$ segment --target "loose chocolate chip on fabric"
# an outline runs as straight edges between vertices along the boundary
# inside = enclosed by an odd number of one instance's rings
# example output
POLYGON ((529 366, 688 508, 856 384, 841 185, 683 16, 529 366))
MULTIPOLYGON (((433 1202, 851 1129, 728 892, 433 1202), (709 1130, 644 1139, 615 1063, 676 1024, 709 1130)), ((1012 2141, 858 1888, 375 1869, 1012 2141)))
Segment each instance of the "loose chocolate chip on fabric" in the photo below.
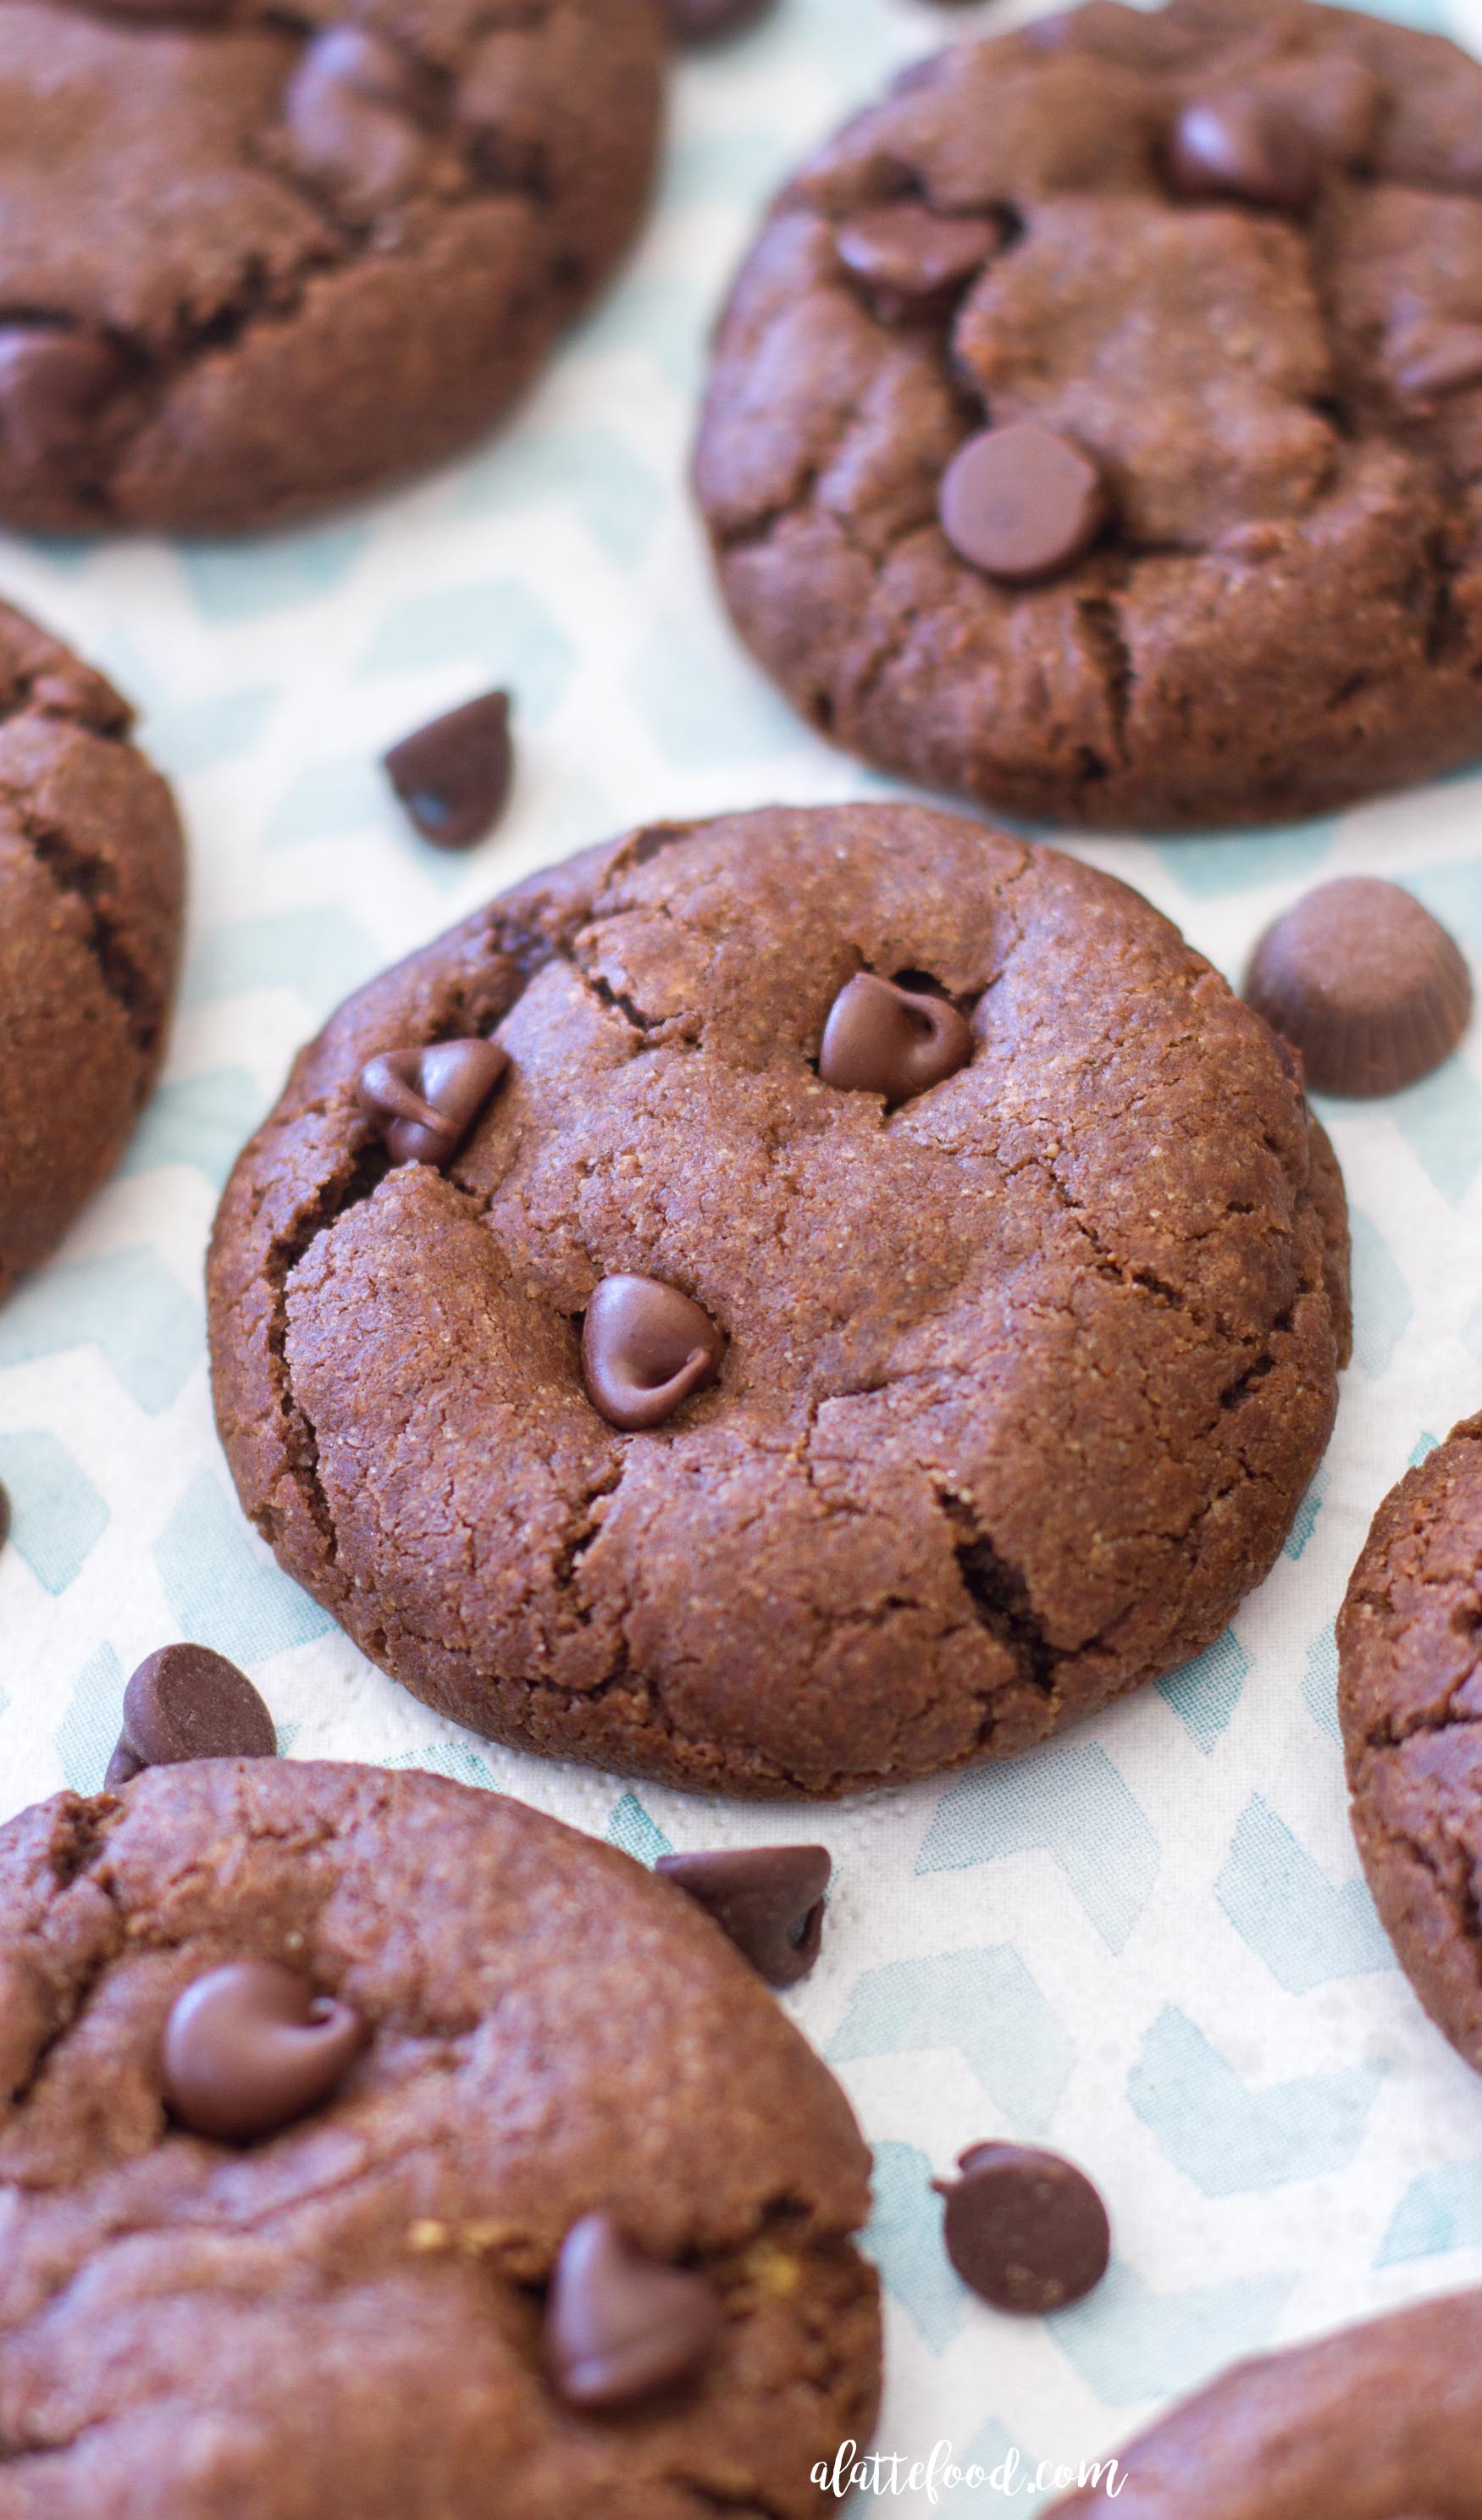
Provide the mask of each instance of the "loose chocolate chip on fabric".
POLYGON ((1457 322, 1418 327, 1405 342, 1395 370, 1396 388, 1404 401, 1423 408, 1448 395, 1482 383, 1482 324, 1457 322))
POLYGON ((83 440, 94 418, 121 377, 123 363, 113 346, 95 336, 40 325, 0 325, 0 434, 14 455, 25 463, 40 463, 73 449, 83 440))
POLYGON ((473 845, 489 832, 506 804, 512 783, 514 755, 509 724, 510 698, 505 692, 490 692, 457 708, 401 740, 384 754, 382 765, 416 831, 435 846, 455 851, 473 845))
POLYGON ((142 1766, 169 1765, 192 1759, 276 1756, 276 1736, 269 1709, 250 1680, 235 1664, 208 1648, 185 1642, 165 1646, 147 1657, 130 1678, 123 1699, 121 1744, 142 1766))
POLYGON ((1325 162, 1320 142, 1290 109, 1274 98, 1236 92, 1221 98, 1190 102, 1177 118, 1169 145, 1168 171, 1174 191, 1189 200, 1235 200, 1256 207, 1299 215, 1310 209, 1322 183, 1325 162))
POLYGON ((566 2234, 557 2263, 547 2310, 544 2340, 546 2367, 557 2392, 569 2405, 593 2411, 614 2411, 644 2402, 695 2376, 712 2354, 723 2322, 719 2300, 708 2278, 656 2261, 628 2237, 611 2215, 598 2210, 583 2217, 566 2234))
POLYGON ((960 2156, 958 2181, 934 2182, 945 2200, 944 2242, 953 2266, 967 2285, 998 2309, 1038 2317, 1083 2299, 1105 2274, 1110 2251, 1109 2224, 1100 2196, 1082 2172, 1055 2154, 995 2141, 971 2147, 960 2156))
POLYGON ((470 1038, 380 1054, 362 1067, 356 1089, 360 1108, 382 1136, 395 1163, 422 1162, 442 1167, 455 1156, 509 1067, 508 1056, 498 1044, 482 1038, 470 1038))
POLYGON ((704 1907, 767 1982, 775 1987, 792 1986, 810 1973, 820 1953, 831 1860, 827 1849, 817 1845, 770 1847, 674 1854, 658 1858, 654 1869, 704 1907))
POLYGON ((917 202, 896 202, 861 212, 843 223, 835 236, 836 252, 848 273, 868 287, 884 312, 908 312, 945 296, 966 285, 1000 247, 1003 233, 997 221, 975 217, 945 217, 917 202))
POLYGON ((652 1428, 667 1419, 695 1390, 713 1380, 723 1348, 723 1336, 699 1305, 668 1283, 643 1277, 618 1275, 601 1281, 588 1301, 582 1339, 582 1361, 589 1395, 604 1418, 626 1432, 652 1428))
POLYGON ((369 2035, 365 2021, 351 2005, 316 1993, 301 1976, 274 1961, 248 1960, 224 1964, 195 1981, 176 2001, 166 2022, 163 2045, 163 2088, 172 2111, 193 2132, 222 2141, 244 2142, 272 2133, 318 2106, 339 2086, 369 2035))
POLYGON ((1107 518, 1108 505, 1099 470, 1080 448, 1036 422, 1018 422, 988 429, 967 441, 950 463, 940 487, 939 512, 943 531, 960 556, 987 574, 1011 584, 1028 584, 1055 576, 1072 565, 1091 548, 1107 518))
POLYGON ((1466 962, 1452 937, 1410 892, 1376 878, 1340 878, 1312 891, 1268 928, 1254 949, 1244 981, 1244 997, 1302 1055, 1308 1082, 1317 1092, 1355 1097, 1390 1094, 1428 1075, 1456 1050, 1471 1017, 1472 988, 1466 962))
POLYGON ((878 1093, 894 1106, 940 1083, 968 1064, 973 1047, 969 1025, 955 1007, 927 992, 913 991, 870 973, 859 973, 844 986, 829 1013, 821 1047, 819 1073, 825 1083, 840 1090, 878 1093))
POLYGON ((661 5, 672 34, 680 43, 702 44, 737 34, 769 15, 777 0, 661 0, 661 5))

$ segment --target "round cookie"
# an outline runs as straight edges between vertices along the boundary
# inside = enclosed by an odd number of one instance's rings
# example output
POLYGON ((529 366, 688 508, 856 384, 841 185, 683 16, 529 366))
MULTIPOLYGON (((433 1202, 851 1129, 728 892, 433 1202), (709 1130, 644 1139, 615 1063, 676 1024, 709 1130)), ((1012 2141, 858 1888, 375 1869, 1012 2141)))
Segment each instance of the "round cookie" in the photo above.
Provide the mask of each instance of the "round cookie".
MULTIPOLYGON (((867 2209, 869 2158, 841 2092, 711 1919, 629 1860, 508 1800, 424 1775, 327 1765, 224 1761, 150 1770, 116 1797, 57 1796, 0 1831, 0 2161, 6 2245, 0 2263, 0 2512, 9 2520, 205 2520, 250 2510, 254 2520, 488 2520, 492 2476, 506 2520, 705 2520, 718 2508, 814 2513, 809 2467, 873 2423, 880 2362, 876 2275, 851 2243, 867 2209), (579 2402, 552 2336, 569 2234, 592 2216, 613 2217, 649 2277, 686 2278, 720 2316, 690 2377, 635 2394, 621 2411, 579 2402), (281 2132, 205 2140, 166 2109, 195 2110, 190 2075, 227 2043, 182 2019, 186 1990, 247 1961, 315 1989, 339 2049, 281 2132)), ((609 2268, 566 2286, 564 2329, 610 2327, 632 2291, 609 2268)), ((234 2069, 251 2080, 271 2025, 234 2069)))
MULTIPOLYGON (((1399 2312, 1307 2345, 1237 2365, 1117 2453, 1113 2508, 1126 2520, 1482 2520, 1482 2292, 1472 2291, 1399 2312)), ((1088 2520, 1106 2511, 1113 2485, 1104 2479, 1053 2505, 1055 2520, 1088 2520)))
POLYGON ((297 1062, 279 1104, 238 1162, 218 1216, 208 1276, 217 1420, 244 1505, 280 1558, 382 1666, 437 1708, 498 1739, 705 1789, 821 1797, 1021 1750, 1205 1647, 1275 1557, 1328 1435, 1346 1328, 1346 1216, 1338 1172, 1267 1026, 1140 896, 1093 869, 962 821, 904 806, 843 806, 646 830, 515 889, 349 1001, 297 1062), (390 1116, 418 1077, 455 1115, 390 1116))
POLYGON ((117 1161, 159 1067, 180 949, 184 872, 182 835, 168 788, 129 740, 132 712, 110 685, 19 612, 0 604, 0 1297, 22 1271, 44 1259, 117 1161))
POLYGON ((1339 1702, 1355 1834, 1370 1890, 1398 1957, 1427 2012, 1470 2064, 1482 2071, 1482 1969, 1473 1881, 1482 1853, 1482 1419, 1481 1416, 1462 1421, 1382 1502, 1352 1576, 1338 1620, 1339 1702))
POLYGON ((626 249, 649 194, 657 146, 665 36, 653 0, 531 0, 491 10, 479 0, 311 0, 288 9, 260 0, 0 0, 0 516, 32 528, 235 529, 294 517, 441 459, 481 431, 529 383, 557 336, 626 249))
POLYGON ((1482 751, 1482 67, 1442 39, 1309 0, 1176 0, 1154 13, 1090 0, 1085 7, 919 64, 815 157, 776 203, 722 323, 697 455, 697 481, 725 594, 743 638, 819 730, 888 770, 1022 814, 1086 825, 1170 828, 1288 820, 1442 771, 1482 751))

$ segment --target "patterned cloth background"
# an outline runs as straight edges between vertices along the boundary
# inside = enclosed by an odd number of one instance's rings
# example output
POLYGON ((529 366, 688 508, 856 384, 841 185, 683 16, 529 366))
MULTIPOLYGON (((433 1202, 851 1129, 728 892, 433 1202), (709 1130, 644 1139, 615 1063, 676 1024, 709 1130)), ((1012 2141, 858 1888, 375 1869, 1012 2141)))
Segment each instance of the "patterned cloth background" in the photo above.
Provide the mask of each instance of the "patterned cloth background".
MULTIPOLYGON (((645 818, 890 791, 803 732, 735 647, 713 599, 683 478, 706 328, 757 206, 796 156, 900 61, 952 33, 1028 14, 1010 0, 947 18, 910 0, 786 0, 765 31, 681 72, 663 200, 638 259, 510 432, 427 483, 318 531, 243 547, 3 542, 0 585, 113 673, 143 707, 146 742, 180 786, 195 854, 189 966, 168 1072, 122 1169, 57 1258, 0 1310, 0 1475, 16 1499, 15 1542, 0 1557, 0 1807, 100 1782, 133 1663, 176 1635, 206 1642, 248 1666, 272 1704, 287 1751, 425 1767, 521 1796, 648 1859, 665 1847, 822 1834, 837 1859, 826 1956, 792 2008, 847 2083, 877 2152, 874 2250, 888 2287, 891 2380, 881 2443, 916 2456, 947 2438, 961 2461, 1089 2457, 1233 2357, 1482 2275, 1482 2088, 1421 2018, 1376 1923, 1347 1829, 1335 1722, 1332 1618, 1372 1508, 1389 1483, 1482 1396, 1482 1030, 1438 1076, 1384 1104, 1326 1109, 1354 1203, 1358 1345, 1333 1446, 1272 1580, 1199 1663, 1023 1764, 822 1813, 708 1804, 507 1754, 441 1725, 369 1667, 268 1558, 239 1515, 210 1423, 202 1324, 201 1258, 219 1184, 300 1042, 350 986, 528 869, 645 818), (980 2308, 947 2268, 928 2183, 968 2141, 1002 2135, 1048 2140, 1087 2165, 1111 2203, 1114 2270, 1091 2302, 1046 2322, 1012 2323, 980 2308), (371 765, 386 741, 471 692, 503 681, 517 694, 520 776, 512 818, 473 857, 440 861, 404 831, 371 765)), ((1482 960, 1482 778, 1470 776, 1334 819, 1256 837, 1085 843, 1085 853, 1144 888, 1233 976, 1258 927, 1315 878, 1352 870, 1401 876, 1482 960)), ((1390 14, 1482 41, 1482 0, 1394 0, 1390 14)), ((963 2488, 942 2504, 959 2520, 1024 2507, 1023 2498, 963 2488)))

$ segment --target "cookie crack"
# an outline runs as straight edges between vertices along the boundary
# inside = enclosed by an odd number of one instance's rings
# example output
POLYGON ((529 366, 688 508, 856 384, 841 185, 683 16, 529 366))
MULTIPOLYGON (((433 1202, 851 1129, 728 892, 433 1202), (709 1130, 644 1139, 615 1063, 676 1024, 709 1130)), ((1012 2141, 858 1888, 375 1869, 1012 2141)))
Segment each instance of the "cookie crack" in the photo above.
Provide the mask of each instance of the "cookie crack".
POLYGON ((42 821, 17 789, 5 788, 3 799, 33 858, 58 892, 76 901, 87 915, 88 930, 85 942, 105 988, 126 1016, 131 1042, 142 1064, 147 1070, 158 1045, 165 1012, 159 992, 129 948, 122 924, 105 906, 112 872, 102 852, 81 849, 59 826, 42 821))
POLYGON ((1051 1643, 1033 1604, 1029 1585, 1021 1570, 1003 1555, 978 1521, 969 1498, 949 1489, 941 1494, 942 1507, 963 1537, 954 1545, 957 1562, 979 1622, 1010 1652, 1022 1680, 1043 1695, 1053 1695, 1062 1652, 1051 1643))

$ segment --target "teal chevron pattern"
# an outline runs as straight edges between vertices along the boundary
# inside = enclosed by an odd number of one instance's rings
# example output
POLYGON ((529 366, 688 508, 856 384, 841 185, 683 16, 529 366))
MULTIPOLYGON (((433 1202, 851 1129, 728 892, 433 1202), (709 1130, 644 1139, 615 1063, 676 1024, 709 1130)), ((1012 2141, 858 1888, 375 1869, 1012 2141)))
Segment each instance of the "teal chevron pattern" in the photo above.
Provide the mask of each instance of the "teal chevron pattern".
POLYGON ((1333 2174, 1347 2166, 1357 2150, 1383 2077, 1381 2067, 1355 2066, 1254 2092, 1186 2013, 1170 2005, 1153 2022, 1127 2087, 1131 2106, 1177 2168, 1207 2196, 1234 2196, 1333 2174))
POLYGON ((1053 1858, 1109 1951, 1120 1953, 1147 1902, 1158 1868, 1158 1841, 1147 1820, 1105 1752, 1096 1746, 1070 1742, 1008 1765, 988 1768, 952 1788, 943 1799, 919 1859, 918 1871, 957 1870, 1010 1856, 1046 1852, 1053 1858))
MULTIPOLYGON (((764 199, 827 129, 930 46, 1018 22, 1052 0, 780 0, 744 39, 678 64, 669 155, 655 214, 631 262, 506 428, 428 478, 304 530, 226 543, 0 537, 0 587, 111 670, 141 707, 143 738, 174 781, 190 834, 191 899, 181 1001, 160 1083, 117 1169, 52 1261, 0 1304, 0 1475, 13 1508, 0 1567, 0 1819, 35 1796, 101 1785, 130 1670, 169 1637, 196 1637, 246 1664, 271 1704, 283 1752, 420 1769, 544 1807, 649 1866, 671 1849, 826 1840, 835 1867, 822 1958, 786 2009, 845 2084, 876 2154, 870 2248, 883 2279, 890 2360, 881 2443, 919 2458, 946 2439, 963 2466, 1093 2457, 1225 2362, 1422 2292, 1482 2282, 1482 2131, 1476 2084, 1426 2019, 1395 1963, 1355 1860, 1341 1769, 1334 1616, 1383 1491, 1482 1397, 1482 1020, 1439 1072, 1393 1099, 1319 1104, 1350 1186, 1357 1337, 1332 1441, 1262 1587, 1220 1607, 1229 1625, 1199 1656, 1020 1759, 833 1806, 747 1807, 523 1756, 462 1732, 393 1688, 278 1567, 240 1514, 211 1423, 201 1269, 218 1189, 301 1046, 350 989, 538 866, 633 825, 766 802, 895 798, 901 788, 829 748, 756 670, 720 611, 687 485, 694 409, 716 309, 764 199), (1116 2256, 1103 2288, 1053 2320, 1007 2321, 973 2297, 944 2260, 933 2180, 975 2140, 1045 2143, 1086 2164, 1109 2200, 1116 2256), (495 682, 512 694, 518 775, 498 831, 467 856, 439 854, 412 835, 378 764, 394 738, 495 682)), ((1146 893, 1236 985, 1262 927, 1314 882, 1361 872, 1409 883, 1482 968, 1482 767, 1405 796, 1269 832, 1067 842, 1146 893)), ((982 2487, 887 2502, 907 2520, 1006 2520, 1053 2498, 982 2487)), ((1381 15, 1482 41, 1482 0, 1372 0, 1381 15)), ((620 1978, 603 1992, 626 2037, 620 1978)))
POLYGON ((857 1978, 845 2018, 827 2048, 831 2059, 837 2062, 955 2048, 1015 2133, 1043 2135, 1053 2117, 1075 2057, 1074 2042, 1014 1950, 1001 1947, 888 1963, 857 1978))

